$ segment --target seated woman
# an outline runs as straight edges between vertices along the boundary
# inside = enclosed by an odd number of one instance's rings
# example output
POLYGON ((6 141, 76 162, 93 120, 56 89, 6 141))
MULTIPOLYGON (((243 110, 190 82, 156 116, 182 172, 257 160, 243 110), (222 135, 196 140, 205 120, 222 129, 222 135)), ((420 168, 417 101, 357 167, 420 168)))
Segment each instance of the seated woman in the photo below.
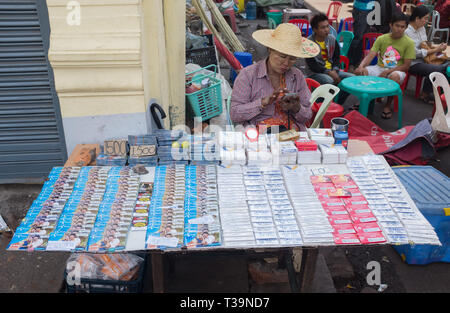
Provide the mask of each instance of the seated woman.
POLYGON ((294 66, 297 58, 313 57, 320 53, 318 45, 302 37, 300 29, 293 24, 281 24, 274 30, 256 30, 252 35, 255 40, 268 48, 268 57, 241 70, 235 81, 231 98, 230 117, 233 122, 242 124, 255 126, 261 129, 273 126, 279 126, 280 131, 293 127, 297 130, 306 130, 305 124, 312 116, 309 100, 311 95, 304 76, 302 72, 294 66))
POLYGON ((429 79, 429 74, 435 72, 445 73, 448 62, 441 65, 437 65, 425 63, 424 58, 428 55, 445 51, 447 47, 447 44, 443 43, 430 49, 424 49, 420 47, 422 42, 427 42, 427 36, 425 26, 430 17, 428 9, 424 6, 417 6, 413 11, 410 17, 409 25, 405 32, 405 34, 411 38, 415 42, 416 59, 412 61, 411 65, 408 73, 422 75, 424 79, 423 89, 420 98, 427 103, 434 104, 434 98, 432 85, 429 79))

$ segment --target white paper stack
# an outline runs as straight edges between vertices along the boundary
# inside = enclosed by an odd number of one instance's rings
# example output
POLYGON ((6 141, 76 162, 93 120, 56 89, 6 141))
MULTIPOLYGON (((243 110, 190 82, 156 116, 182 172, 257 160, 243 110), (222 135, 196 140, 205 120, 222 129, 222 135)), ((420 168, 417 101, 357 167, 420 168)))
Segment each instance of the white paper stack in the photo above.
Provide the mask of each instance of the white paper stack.
POLYGON ((269 144, 268 139, 266 134, 260 134, 257 141, 253 141, 248 140, 248 138, 244 136, 245 138, 245 147, 247 150, 256 151, 269 151, 269 144))
POLYGON ((300 164, 321 164, 322 162, 322 155, 321 151, 318 149, 314 151, 298 151, 297 155, 298 157, 297 163, 300 164))
POLYGON ((297 153, 298 151, 293 141, 288 141, 282 142, 276 141, 271 145, 272 159, 274 165, 293 165, 297 164, 297 153))
POLYGON ((322 163, 325 164, 335 164, 339 163, 339 152, 336 148, 334 144, 319 144, 319 149, 321 150, 322 156, 322 163))
POLYGON ((255 245, 255 240, 247 203, 247 199, 241 166, 231 166, 225 167, 219 164, 217 167, 217 179, 219 199, 219 207, 223 241, 224 247, 242 247, 255 245))
POLYGON ((347 149, 346 149, 341 145, 335 145, 335 147, 337 150, 339 154, 339 162, 337 163, 344 164, 346 163, 348 154, 347 149))
POLYGON ((325 245, 334 243, 333 234, 333 229, 329 222, 328 217, 321 204, 315 192, 310 179, 310 174, 305 167, 301 166, 295 167, 283 166, 282 171, 286 187, 299 224, 302 235, 304 245, 325 245))
POLYGON ((244 139, 244 135, 242 132, 222 131, 219 134, 219 144, 221 147, 225 147, 231 149, 238 150, 243 149, 245 148, 244 143, 245 143, 244 139))
POLYGON ((334 139, 333 134, 331 129, 327 128, 310 128, 308 129, 307 129, 309 136, 310 139, 316 141, 318 145, 319 144, 327 144, 329 145, 334 144, 334 139))
POLYGON ((299 132, 300 139, 301 138, 309 139, 309 136, 307 131, 303 132, 299 132))
POLYGON ((245 138, 246 150, 247 158, 247 162, 248 166, 255 165, 267 166, 272 164, 272 155, 269 148, 269 144, 267 138, 265 134, 259 136, 258 141, 252 142, 245 138))
POLYGON ((249 166, 254 165, 259 165, 264 166, 271 165, 272 163, 272 155, 270 151, 257 151, 247 150, 247 163, 249 166))
POLYGON ((233 165, 246 165, 247 160, 245 150, 243 149, 239 149, 235 150, 230 148, 221 148, 220 153, 221 164, 226 166, 233 165))

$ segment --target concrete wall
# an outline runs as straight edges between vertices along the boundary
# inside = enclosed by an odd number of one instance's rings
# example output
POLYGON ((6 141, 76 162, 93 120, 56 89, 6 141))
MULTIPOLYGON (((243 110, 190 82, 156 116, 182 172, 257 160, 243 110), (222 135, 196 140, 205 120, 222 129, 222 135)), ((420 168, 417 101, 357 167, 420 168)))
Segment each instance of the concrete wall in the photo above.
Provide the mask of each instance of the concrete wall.
POLYGON ((170 53, 166 53, 166 35, 164 29, 164 12, 179 12, 174 15, 180 19, 180 9, 184 16, 185 5, 183 1, 175 0, 167 0, 165 11, 163 0, 88 0, 68 1, 62 0, 47 0, 51 31, 50 38, 49 59, 54 72, 56 90, 59 97, 68 155, 78 143, 102 143, 105 139, 116 138, 125 138, 129 135, 147 133, 151 128, 147 103, 153 98, 163 107, 168 117, 164 120, 166 128, 170 128, 169 104, 175 100, 177 108, 182 107, 183 111, 176 116, 184 116, 184 85, 181 98, 179 87, 181 78, 184 84, 184 18, 179 21, 179 25, 171 28, 168 46, 172 48, 170 53), (178 72, 180 76, 171 75, 177 83, 171 86, 168 74, 178 72), (169 73, 168 63, 176 60, 169 73), (183 58, 180 60, 181 49, 183 58))

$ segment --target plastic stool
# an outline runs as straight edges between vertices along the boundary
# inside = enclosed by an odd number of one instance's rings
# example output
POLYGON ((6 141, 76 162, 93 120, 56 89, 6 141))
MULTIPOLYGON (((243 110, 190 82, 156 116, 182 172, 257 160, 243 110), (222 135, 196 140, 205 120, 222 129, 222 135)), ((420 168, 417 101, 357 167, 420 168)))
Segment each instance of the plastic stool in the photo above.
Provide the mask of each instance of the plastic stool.
POLYGON ((231 26, 232 29, 235 34, 238 30, 236 22, 235 13, 235 12, 233 8, 234 7, 230 7, 222 12, 223 17, 224 16, 228 16, 230 18, 231 26))
POLYGON ((312 17, 312 11, 308 9, 297 9, 287 8, 283 10, 283 23, 288 23, 291 17, 301 18, 302 17, 306 17, 306 18, 309 22, 311 15, 312 17))
MULTIPOLYGON (((338 104, 334 102, 331 102, 328 109, 325 114, 322 120, 324 128, 331 128, 331 120, 336 117, 340 117, 344 114, 344 110, 343 106, 338 104)), ((312 106, 311 108, 313 112, 313 115, 312 120, 314 120, 314 118, 320 107, 322 103, 315 102, 312 106)))

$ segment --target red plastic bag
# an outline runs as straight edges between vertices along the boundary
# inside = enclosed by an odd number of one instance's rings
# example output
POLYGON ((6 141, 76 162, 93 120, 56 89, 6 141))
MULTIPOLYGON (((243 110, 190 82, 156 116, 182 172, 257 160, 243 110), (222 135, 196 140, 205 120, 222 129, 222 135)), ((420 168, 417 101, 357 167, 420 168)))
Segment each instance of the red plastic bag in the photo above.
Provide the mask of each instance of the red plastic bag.
POLYGON ((385 131, 357 111, 352 111, 344 116, 349 122, 349 127, 348 131, 349 139, 365 140, 371 147, 375 154, 378 154, 387 150, 405 138, 414 127, 415 126, 406 126, 394 132, 389 132, 385 131))

